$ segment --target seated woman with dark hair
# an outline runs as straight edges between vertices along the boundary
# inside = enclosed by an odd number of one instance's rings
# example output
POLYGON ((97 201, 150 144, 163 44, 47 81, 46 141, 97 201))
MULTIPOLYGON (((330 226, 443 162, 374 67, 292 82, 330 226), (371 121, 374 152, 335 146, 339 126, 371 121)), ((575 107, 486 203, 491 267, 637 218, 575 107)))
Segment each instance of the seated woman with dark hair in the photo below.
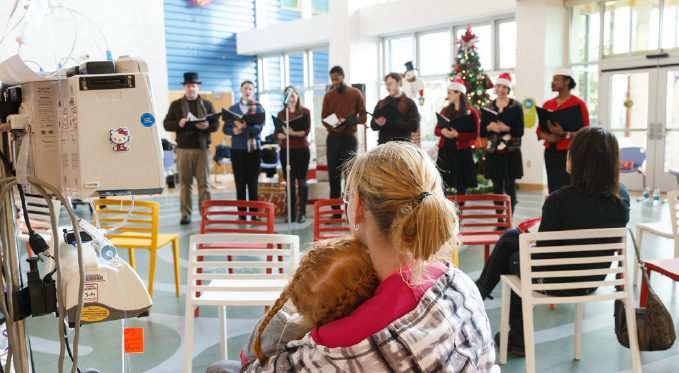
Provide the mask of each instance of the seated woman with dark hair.
MULTIPOLYGON (((572 178, 569 186, 554 192, 547 198, 543 206, 539 232, 626 227, 629 220, 630 200, 626 189, 619 181, 619 148, 617 140, 611 132, 600 127, 585 127, 579 131, 570 145, 566 168, 572 178)), ((500 238, 476 283, 483 298, 487 297, 499 282, 501 275, 508 274, 520 275, 519 250, 519 231, 511 228, 500 238)), ((509 350, 516 356, 525 356, 521 298, 512 292, 510 312, 509 350)), ((550 295, 572 296, 583 295, 593 292, 595 288, 564 291, 548 291, 550 295)), ((570 265, 568 269, 590 269, 607 267, 611 263, 592 263, 594 264, 570 265)), ((607 255, 610 253, 589 252, 590 255, 607 255)), ((583 253, 572 253, 572 257, 581 257, 583 253)), ((540 254, 546 259, 555 256, 547 254, 540 254)), ((559 270, 558 266, 551 266, 548 270, 559 270)), ((593 276, 591 280, 601 280, 601 276, 593 276)), ((548 243, 552 245, 567 244, 566 242, 548 243)), ((592 245, 601 241, 592 240, 592 245)), ((552 282, 560 282, 556 277, 552 282)))

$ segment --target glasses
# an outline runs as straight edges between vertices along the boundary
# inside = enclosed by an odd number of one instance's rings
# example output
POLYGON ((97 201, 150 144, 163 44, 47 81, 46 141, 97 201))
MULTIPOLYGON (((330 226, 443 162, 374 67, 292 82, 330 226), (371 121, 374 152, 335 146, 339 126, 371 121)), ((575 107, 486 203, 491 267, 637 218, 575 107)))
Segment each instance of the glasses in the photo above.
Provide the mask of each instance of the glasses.
POLYGON ((346 191, 342 193, 341 197, 344 203, 347 204, 349 203, 349 199, 351 195, 353 195, 354 192, 352 192, 346 191))

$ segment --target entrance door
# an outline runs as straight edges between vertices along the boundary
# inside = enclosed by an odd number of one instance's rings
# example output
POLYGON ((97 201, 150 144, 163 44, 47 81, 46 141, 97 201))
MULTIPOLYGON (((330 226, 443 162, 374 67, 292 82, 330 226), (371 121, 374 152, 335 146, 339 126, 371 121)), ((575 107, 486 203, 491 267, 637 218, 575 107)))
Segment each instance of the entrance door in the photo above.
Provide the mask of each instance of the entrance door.
MULTIPOLYGON (((679 66, 670 67, 624 70, 602 73, 600 83, 600 99, 603 106, 601 124, 613 132, 618 139, 621 148, 632 147, 641 147, 647 156, 643 169, 646 173, 646 184, 653 189, 658 187, 663 191, 679 189, 676 177, 668 173, 670 168, 679 168, 679 66)), ((623 173, 620 180, 631 190, 643 190, 642 176, 637 173, 623 173)))

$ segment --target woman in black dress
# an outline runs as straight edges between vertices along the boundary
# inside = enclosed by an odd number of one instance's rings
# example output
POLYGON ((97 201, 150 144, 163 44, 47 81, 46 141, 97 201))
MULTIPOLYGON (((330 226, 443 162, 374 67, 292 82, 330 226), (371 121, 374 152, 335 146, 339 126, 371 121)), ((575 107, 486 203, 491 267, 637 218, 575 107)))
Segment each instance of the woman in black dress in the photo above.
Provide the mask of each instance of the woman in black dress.
POLYGON ((521 102, 508 97, 512 87, 511 76, 507 73, 502 73, 495 84, 496 99, 488 104, 487 108, 500 114, 507 109, 518 107, 516 111, 516 123, 512 123, 511 127, 507 124, 500 121, 496 121, 480 128, 480 136, 487 138, 487 150, 484 175, 486 179, 492 180, 494 190, 493 194, 508 194, 511 200, 511 212, 514 213, 517 202, 515 180, 522 178, 523 174, 522 156, 520 148, 521 144, 521 138, 524 133, 524 122, 521 102))

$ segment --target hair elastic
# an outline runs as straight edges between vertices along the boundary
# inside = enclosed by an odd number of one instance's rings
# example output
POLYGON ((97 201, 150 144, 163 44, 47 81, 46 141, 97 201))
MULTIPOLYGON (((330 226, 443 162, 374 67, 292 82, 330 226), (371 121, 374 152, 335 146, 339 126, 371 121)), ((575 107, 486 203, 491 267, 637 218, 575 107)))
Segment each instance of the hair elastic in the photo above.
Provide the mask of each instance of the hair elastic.
POLYGON ((424 192, 419 195, 419 197, 418 202, 422 202, 425 198, 425 197, 430 195, 432 194, 428 192, 424 192))

